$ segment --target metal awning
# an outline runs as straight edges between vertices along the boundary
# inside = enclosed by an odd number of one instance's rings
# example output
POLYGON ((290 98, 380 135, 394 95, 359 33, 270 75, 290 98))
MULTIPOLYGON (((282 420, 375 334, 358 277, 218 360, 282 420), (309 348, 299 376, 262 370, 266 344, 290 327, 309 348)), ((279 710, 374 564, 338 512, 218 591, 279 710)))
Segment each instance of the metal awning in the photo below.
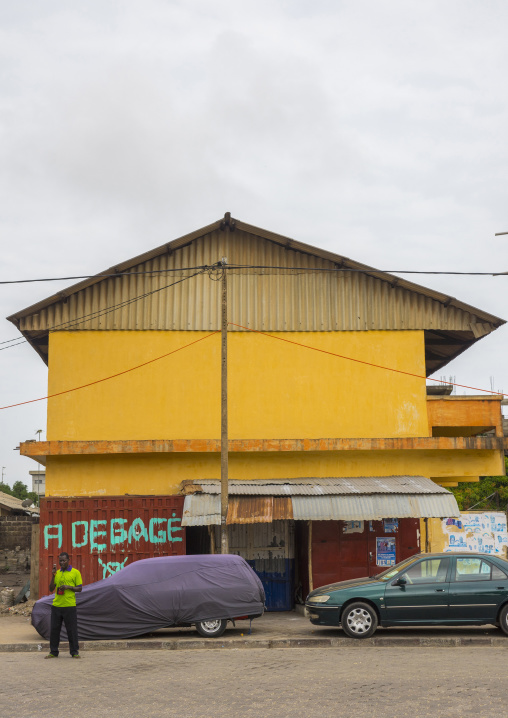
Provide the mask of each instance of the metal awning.
MULTIPOLYGON (((227 524, 268 523, 275 520, 377 520, 385 518, 430 518, 459 517, 460 513, 454 494, 423 476, 390 476, 383 477, 311 478, 245 481, 229 480, 229 497, 227 524)), ((200 481, 184 482, 181 489, 185 495, 182 526, 190 526, 220 524, 220 480, 208 479, 200 481)))

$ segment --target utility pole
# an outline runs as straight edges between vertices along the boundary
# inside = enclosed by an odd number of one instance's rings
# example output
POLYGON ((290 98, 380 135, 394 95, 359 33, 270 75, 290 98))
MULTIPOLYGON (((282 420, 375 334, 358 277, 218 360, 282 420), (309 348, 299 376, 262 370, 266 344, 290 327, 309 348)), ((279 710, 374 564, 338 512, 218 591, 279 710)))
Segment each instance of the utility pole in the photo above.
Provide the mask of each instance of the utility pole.
MULTIPOLYGON (((221 554, 229 554, 227 526, 228 502, 228 400, 227 373, 227 335, 228 325, 227 278, 227 257, 222 257, 220 264, 222 269, 221 333, 221 550, 221 554)), ((226 238, 229 238, 229 232, 236 230, 236 222, 231 217, 230 212, 226 212, 220 226, 220 230, 226 232, 226 238)), ((226 239, 225 247, 229 246, 226 239)))
POLYGON ((229 551, 228 542, 227 527, 226 523, 228 510, 228 410, 227 375, 227 329, 228 325, 227 318, 227 258, 223 256, 221 260, 222 271, 221 332, 221 553, 226 555, 229 551))

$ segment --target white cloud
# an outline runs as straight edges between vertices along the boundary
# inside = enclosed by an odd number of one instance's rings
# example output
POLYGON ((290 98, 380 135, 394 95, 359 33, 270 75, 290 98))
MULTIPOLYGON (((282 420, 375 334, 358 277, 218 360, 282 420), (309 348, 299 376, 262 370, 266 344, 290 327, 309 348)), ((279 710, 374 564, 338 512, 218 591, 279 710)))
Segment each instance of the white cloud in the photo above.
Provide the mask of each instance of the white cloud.
MULTIPOLYGON (((508 115, 506 72, 508 7, 500 2, 475 3, 462 1, 413 3, 404 0, 322 1, 311 3, 300 0, 147 2, 94 0, 80 4, 21 0, 0 5, 0 163, 2 278, 92 273, 217 219, 226 210, 247 221, 384 268, 508 269, 507 238, 493 238, 496 231, 507 230, 508 151, 505 138, 508 115)), ((32 349, 21 347, 0 353, 5 396, 24 399, 44 393, 44 367, 32 349)), ((418 281, 508 318, 506 280, 419 277, 418 281)), ((454 363, 468 382, 484 386, 491 374, 504 383, 506 330, 501 329, 454 363)), ((61 288, 53 285, 0 286, 0 308, 5 316, 61 288)), ((3 441, 7 448, 40 427, 42 413, 33 406, 10 413, 3 441)), ((15 336, 14 329, 4 322, 4 338, 15 336)))

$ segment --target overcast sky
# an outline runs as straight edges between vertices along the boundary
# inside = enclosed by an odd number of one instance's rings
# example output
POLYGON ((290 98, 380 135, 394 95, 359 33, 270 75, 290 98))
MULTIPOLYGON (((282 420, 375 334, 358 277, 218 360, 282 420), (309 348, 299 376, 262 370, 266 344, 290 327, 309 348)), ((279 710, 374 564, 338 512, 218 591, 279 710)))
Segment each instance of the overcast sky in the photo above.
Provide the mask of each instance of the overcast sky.
MULTIPOLYGON (((508 4, 500 0, 420 2, 409 0, 230 0, 58 1, 0 0, 0 184, 1 280, 95 273, 218 219, 227 211, 247 222, 387 270, 406 269, 478 271, 508 271, 508 237, 495 237, 495 232, 508 231, 508 39, 508 4)), ((463 384, 508 391, 508 329, 503 326, 441 372, 463 384)), ((0 411, 0 458, 5 480, 27 482, 35 463, 12 450, 45 426, 46 402, 0 411)), ((33 349, 24 344, 0 352, 1 406, 44 395, 47 389, 47 369, 33 349)), ((432 277, 410 278, 508 320, 508 278, 432 277)), ((70 283, 0 285, 0 317, 5 317, 61 289, 70 283)), ((0 342, 17 336, 14 326, 3 320, 0 342)))

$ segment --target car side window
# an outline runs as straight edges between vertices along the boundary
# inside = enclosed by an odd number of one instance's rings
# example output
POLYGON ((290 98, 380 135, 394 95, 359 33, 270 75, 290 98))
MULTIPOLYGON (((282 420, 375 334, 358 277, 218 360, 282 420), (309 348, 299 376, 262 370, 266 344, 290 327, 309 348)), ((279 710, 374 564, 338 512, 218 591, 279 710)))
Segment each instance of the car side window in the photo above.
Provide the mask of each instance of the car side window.
POLYGON ((498 567, 494 565, 492 567, 492 580, 507 580, 508 576, 503 570, 498 567))
POLYGON ((492 566, 491 564, 484 560, 479 558, 457 558, 456 560, 455 581, 480 581, 491 580, 492 566))
POLYGON ((446 581, 449 559, 447 558, 435 558, 433 559, 426 559, 419 562, 410 567, 403 575, 409 584, 436 583, 441 583, 446 581))

